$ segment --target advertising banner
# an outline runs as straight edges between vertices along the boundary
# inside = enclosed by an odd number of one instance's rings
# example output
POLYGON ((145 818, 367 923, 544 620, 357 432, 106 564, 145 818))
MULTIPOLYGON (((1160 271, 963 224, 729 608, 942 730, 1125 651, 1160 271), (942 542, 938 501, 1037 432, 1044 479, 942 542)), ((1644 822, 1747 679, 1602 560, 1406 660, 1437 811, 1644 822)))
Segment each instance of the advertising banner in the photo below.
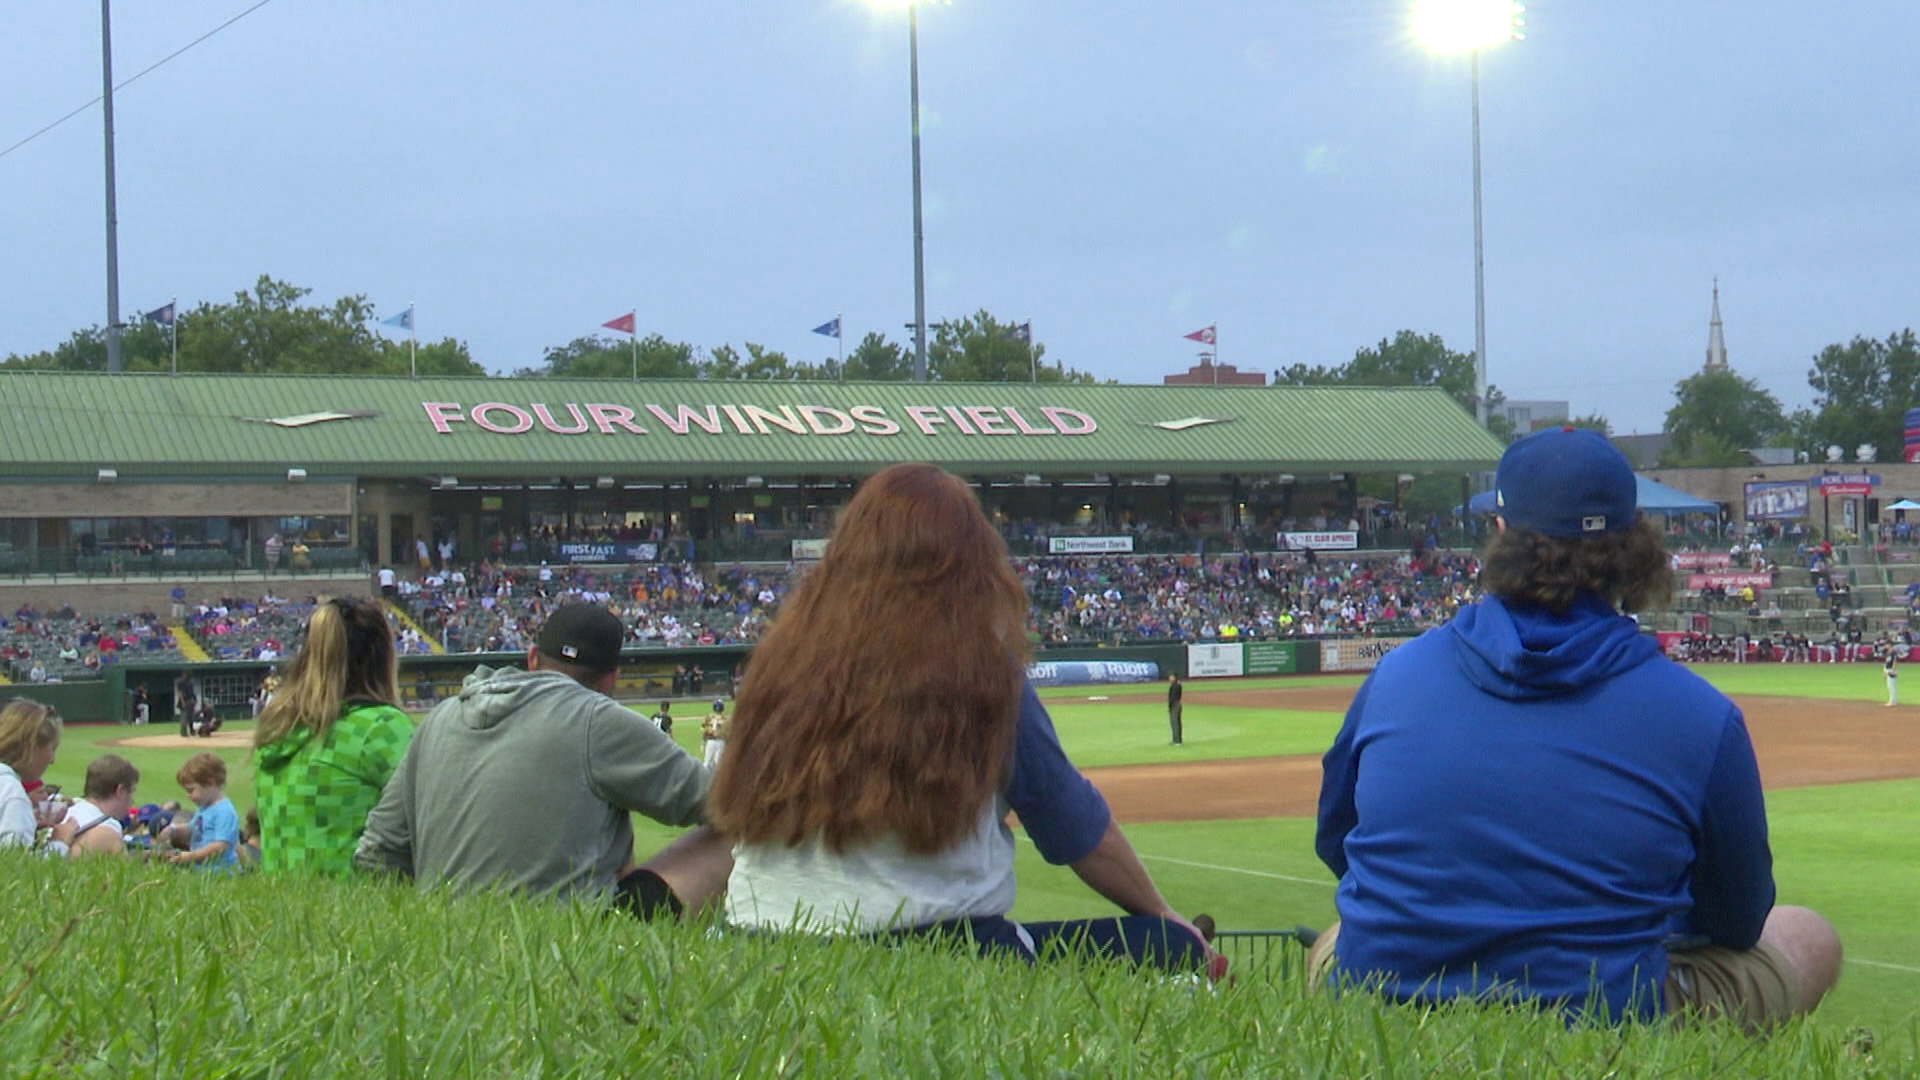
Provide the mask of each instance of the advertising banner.
POLYGON ((1321 656, 1321 671, 1326 672, 1352 672, 1372 670, 1387 653, 1413 639, 1402 637, 1398 638, 1385 638, 1326 640, 1320 642, 1321 656))
POLYGON ((1243 646, 1239 643, 1229 644, 1188 645, 1188 678, 1236 677, 1245 674, 1243 646))
POLYGON ((1107 554, 1130 553, 1134 551, 1134 538, 1130 536, 1115 536, 1111 537, 1049 537, 1049 554, 1058 555, 1087 554, 1107 554))
POLYGON ((1818 478, 1815 482, 1821 496, 1870 496, 1874 488, 1880 485, 1881 477, 1874 474, 1826 474, 1818 478))
POLYGON ((1785 481, 1781 482, 1749 482, 1744 485, 1746 516, 1747 520, 1800 518, 1808 515, 1809 498, 1807 482, 1802 481, 1785 481))
POLYGON ((1710 585, 1722 586, 1728 588, 1739 588, 1751 586, 1757 589, 1772 588, 1774 584, 1773 574, 1769 572, 1723 571, 1712 571, 1688 575, 1686 588, 1697 591, 1710 585))
POLYGON ((1152 662, 1081 661, 1062 661, 1058 662, 1037 662, 1029 665, 1027 670, 1030 681, 1036 686, 1066 686, 1157 682, 1161 676, 1159 664, 1152 662))
POLYGON ((809 561, 817 561, 823 558, 828 542, 824 537, 814 539, 796 539, 791 542, 791 559, 796 562, 809 561))
POLYGON ((565 543, 558 545, 558 553, 563 561, 576 564, 609 564, 651 562, 658 559, 658 545, 654 543, 626 543, 607 542, 603 543, 565 543))
POLYGON ((1350 531, 1323 531, 1319 532, 1283 532, 1277 536, 1277 545, 1280 550, 1354 550, 1358 548, 1358 533, 1350 531))
POLYGON ((1298 643, 1289 641, 1244 643, 1244 670, 1247 675, 1291 674, 1298 672, 1298 643))
POLYGON ((1677 552, 1672 557, 1672 565, 1674 569, 1689 570, 1716 569, 1730 567, 1732 563, 1731 555, 1726 552, 1677 552))

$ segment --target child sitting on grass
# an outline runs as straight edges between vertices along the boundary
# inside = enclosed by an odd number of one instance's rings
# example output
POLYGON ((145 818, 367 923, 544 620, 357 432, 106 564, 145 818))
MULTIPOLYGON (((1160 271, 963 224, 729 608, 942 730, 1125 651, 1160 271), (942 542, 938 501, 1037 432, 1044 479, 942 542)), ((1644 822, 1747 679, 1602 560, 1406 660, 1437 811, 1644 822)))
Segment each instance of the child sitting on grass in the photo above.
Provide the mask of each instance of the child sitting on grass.
POLYGON ((198 808, 191 826, 189 850, 172 854, 168 861, 216 871, 232 870, 237 864, 240 839, 240 823, 236 809, 224 793, 227 771, 224 761, 217 754, 202 752, 192 756, 182 766, 175 777, 198 808))

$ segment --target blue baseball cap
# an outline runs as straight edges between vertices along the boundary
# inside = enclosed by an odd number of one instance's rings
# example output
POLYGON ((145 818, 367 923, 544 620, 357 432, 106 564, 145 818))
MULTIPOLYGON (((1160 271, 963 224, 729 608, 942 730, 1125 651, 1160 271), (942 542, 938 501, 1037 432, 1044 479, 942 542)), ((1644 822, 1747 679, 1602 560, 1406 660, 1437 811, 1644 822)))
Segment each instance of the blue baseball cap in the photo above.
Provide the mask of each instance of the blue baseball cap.
POLYGON ((1637 481, 1626 457, 1602 433, 1586 428, 1563 427, 1536 432, 1512 443, 1502 457, 1496 473, 1495 510, 1509 525, 1557 537, 1578 537, 1627 531, 1637 522, 1637 481))

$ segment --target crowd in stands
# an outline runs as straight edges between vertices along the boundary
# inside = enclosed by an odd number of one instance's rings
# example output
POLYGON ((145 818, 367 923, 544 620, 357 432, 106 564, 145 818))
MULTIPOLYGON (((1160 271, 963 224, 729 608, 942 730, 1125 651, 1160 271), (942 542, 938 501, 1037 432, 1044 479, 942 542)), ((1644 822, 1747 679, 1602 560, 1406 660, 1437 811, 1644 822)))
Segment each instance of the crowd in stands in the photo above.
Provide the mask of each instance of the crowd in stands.
POLYGON ((1042 642, 1166 640, 1194 641, 1254 638, 1367 635, 1383 632, 1407 632, 1440 624, 1473 596, 1478 563, 1471 555, 1417 551, 1390 556, 1319 553, 1226 556, 1060 557, 1019 560, 1019 570, 1036 602, 1036 629, 1042 642))
POLYGON ((177 644, 158 615, 150 612, 109 616, 82 615, 69 606, 45 610, 25 604, 9 615, 0 615, 0 667, 13 682, 34 683, 65 681, 100 677, 101 669, 127 655, 143 660, 167 660, 178 656, 177 644))

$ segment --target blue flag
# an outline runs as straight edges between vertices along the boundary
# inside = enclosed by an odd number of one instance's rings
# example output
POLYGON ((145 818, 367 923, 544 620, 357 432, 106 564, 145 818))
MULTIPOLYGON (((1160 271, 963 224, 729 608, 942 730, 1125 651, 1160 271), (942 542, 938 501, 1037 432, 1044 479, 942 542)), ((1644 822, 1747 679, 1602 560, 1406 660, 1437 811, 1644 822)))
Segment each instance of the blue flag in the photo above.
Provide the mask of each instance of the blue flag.
POLYGON ((812 332, 837 339, 841 338, 841 319, 837 315, 836 318, 815 328, 812 332))
POLYGON ((1032 340, 1031 321, 1009 327, 1005 332, 1004 336, 1030 345, 1032 340))
POLYGON ((175 323, 176 303, 170 301, 168 305, 143 313, 142 320, 148 323, 169 326, 175 323))
POLYGON ((414 330, 414 309, 410 306, 407 310, 398 315, 381 321, 381 325, 396 327, 410 331, 414 330))

